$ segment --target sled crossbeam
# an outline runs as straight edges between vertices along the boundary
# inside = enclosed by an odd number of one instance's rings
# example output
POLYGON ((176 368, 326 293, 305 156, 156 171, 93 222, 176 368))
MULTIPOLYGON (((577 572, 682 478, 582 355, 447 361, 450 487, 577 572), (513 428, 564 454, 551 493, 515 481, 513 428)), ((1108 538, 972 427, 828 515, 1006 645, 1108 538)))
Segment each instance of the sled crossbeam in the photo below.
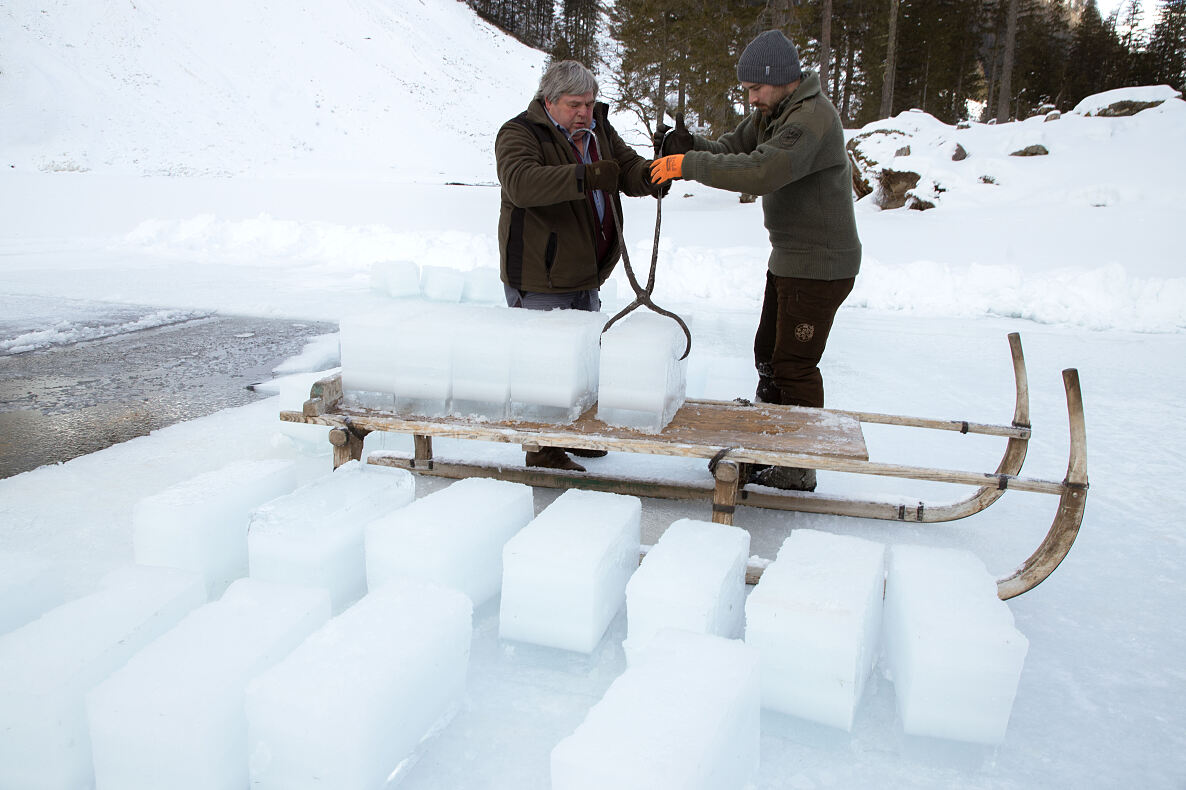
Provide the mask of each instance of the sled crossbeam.
MULTIPOLYGON (((340 375, 316 381, 301 412, 281 411, 281 420, 329 426, 335 466, 362 456, 363 438, 373 430, 413 435, 414 453, 371 452, 367 462, 448 478, 489 477, 541 487, 587 489, 647 497, 710 500, 712 521, 731 525, 737 506, 744 506, 919 523, 945 522, 969 516, 988 507, 1009 489, 1059 496, 1059 509, 1044 541, 1027 561, 997 583, 1000 596, 1007 599, 1033 588, 1050 574, 1070 550, 1082 521, 1087 489, 1084 418, 1077 371, 1064 371, 1071 439, 1067 478, 1061 482, 1019 476, 1030 437, 1028 386, 1019 336, 1010 334, 1017 397, 1011 426, 732 401, 688 400, 665 429, 656 435, 607 425, 595 419, 593 408, 568 425, 507 420, 495 422, 455 417, 417 417, 352 407, 344 402, 340 375), (580 473, 529 467, 454 462, 433 456, 433 437, 493 441, 532 447, 553 446, 714 460, 715 474, 695 482, 659 481, 595 472, 580 473), (938 504, 870 501, 812 493, 746 488, 744 464, 765 464, 950 483, 975 487, 972 494, 959 502, 938 504), (973 472, 884 463, 870 460, 861 427, 865 423, 1003 437, 1008 440, 1000 462, 993 472, 973 472)), ((748 570, 751 580, 761 574, 761 567, 748 570)))

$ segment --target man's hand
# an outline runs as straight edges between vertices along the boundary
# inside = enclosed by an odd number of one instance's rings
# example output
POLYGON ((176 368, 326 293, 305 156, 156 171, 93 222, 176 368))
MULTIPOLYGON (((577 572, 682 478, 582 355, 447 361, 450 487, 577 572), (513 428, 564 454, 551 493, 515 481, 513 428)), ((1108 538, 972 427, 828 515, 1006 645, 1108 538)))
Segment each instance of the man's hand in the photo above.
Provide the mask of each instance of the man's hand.
MULTIPOLYGON (((647 185, 650 189, 652 196, 659 198, 666 197, 669 193, 673 182, 667 181, 662 183, 649 182, 647 185)), ((653 164, 653 160, 645 162, 645 167, 649 170, 653 164)))
POLYGON ((684 115, 681 113, 676 115, 676 124, 673 131, 667 134, 664 139, 661 153, 667 155, 684 154, 694 149, 694 137, 686 128, 684 122, 684 115))
POLYGON ((680 177, 682 173, 682 167, 683 153, 667 156, 654 160, 650 166, 651 180, 653 184, 661 184, 680 177))
POLYGON ((656 156, 662 155, 663 151, 663 144, 668 133, 671 129, 660 119, 652 136, 653 148, 656 156))
POLYGON ((605 159, 585 165, 585 191, 596 190, 613 191, 617 190, 620 169, 618 163, 612 159, 605 159))

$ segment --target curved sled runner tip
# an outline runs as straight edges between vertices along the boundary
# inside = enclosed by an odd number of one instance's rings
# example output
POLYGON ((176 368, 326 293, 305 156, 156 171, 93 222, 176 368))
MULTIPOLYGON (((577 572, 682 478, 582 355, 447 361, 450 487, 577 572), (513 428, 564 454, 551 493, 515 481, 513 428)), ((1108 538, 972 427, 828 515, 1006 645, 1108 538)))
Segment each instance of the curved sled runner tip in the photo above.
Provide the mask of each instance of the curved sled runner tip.
POLYGON ((1011 574, 998 580, 998 596, 1004 601, 1035 588, 1055 570, 1071 549, 1081 525, 1086 503, 1088 484, 1086 461, 1086 433, 1082 395, 1077 369, 1063 370, 1064 387, 1066 391, 1070 436, 1070 446, 1067 476, 1063 483, 1057 513, 1047 534, 1037 550, 1011 574))

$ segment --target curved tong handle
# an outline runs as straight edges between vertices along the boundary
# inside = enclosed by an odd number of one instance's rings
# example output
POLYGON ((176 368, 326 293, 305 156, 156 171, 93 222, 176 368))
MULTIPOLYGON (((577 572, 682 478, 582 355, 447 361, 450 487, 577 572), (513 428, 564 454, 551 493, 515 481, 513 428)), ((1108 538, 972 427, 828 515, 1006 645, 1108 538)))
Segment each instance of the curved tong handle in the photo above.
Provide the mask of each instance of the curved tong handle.
POLYGON ((607 201, 610 205, 617 233, 622 246, 624 266, 630 284, 636 295, 636 299, 610 319, 602 330, 602 335, 619 320, 640 306, 645 306, 660 315, 674 319, 684 332, 686 339, 685 351, 679 359, 684 360, 689 356, 692 342, 691 332, 683 319, 676 314, 655 305, 651 297, 655 284, 660 233, 662 192, 656 198, 656 217, 652 257, 647 284, 645 288, 640 285, 631 265, 623 233, 621 219, 612 197, 607 201))

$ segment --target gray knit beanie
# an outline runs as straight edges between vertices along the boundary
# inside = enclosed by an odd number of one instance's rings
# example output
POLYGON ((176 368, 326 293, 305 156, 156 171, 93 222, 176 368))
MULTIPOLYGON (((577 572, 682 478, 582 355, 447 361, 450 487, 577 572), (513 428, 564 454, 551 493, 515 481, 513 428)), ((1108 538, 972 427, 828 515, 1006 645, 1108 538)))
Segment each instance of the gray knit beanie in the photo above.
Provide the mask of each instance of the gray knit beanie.
POLYGON ((747 45, 738 62, 737 73, 740 82, 776 85, 785 85, 801 79, 802 75, 798 53, 794 44, 779 30, 769 30, 760 34, 747 45))

